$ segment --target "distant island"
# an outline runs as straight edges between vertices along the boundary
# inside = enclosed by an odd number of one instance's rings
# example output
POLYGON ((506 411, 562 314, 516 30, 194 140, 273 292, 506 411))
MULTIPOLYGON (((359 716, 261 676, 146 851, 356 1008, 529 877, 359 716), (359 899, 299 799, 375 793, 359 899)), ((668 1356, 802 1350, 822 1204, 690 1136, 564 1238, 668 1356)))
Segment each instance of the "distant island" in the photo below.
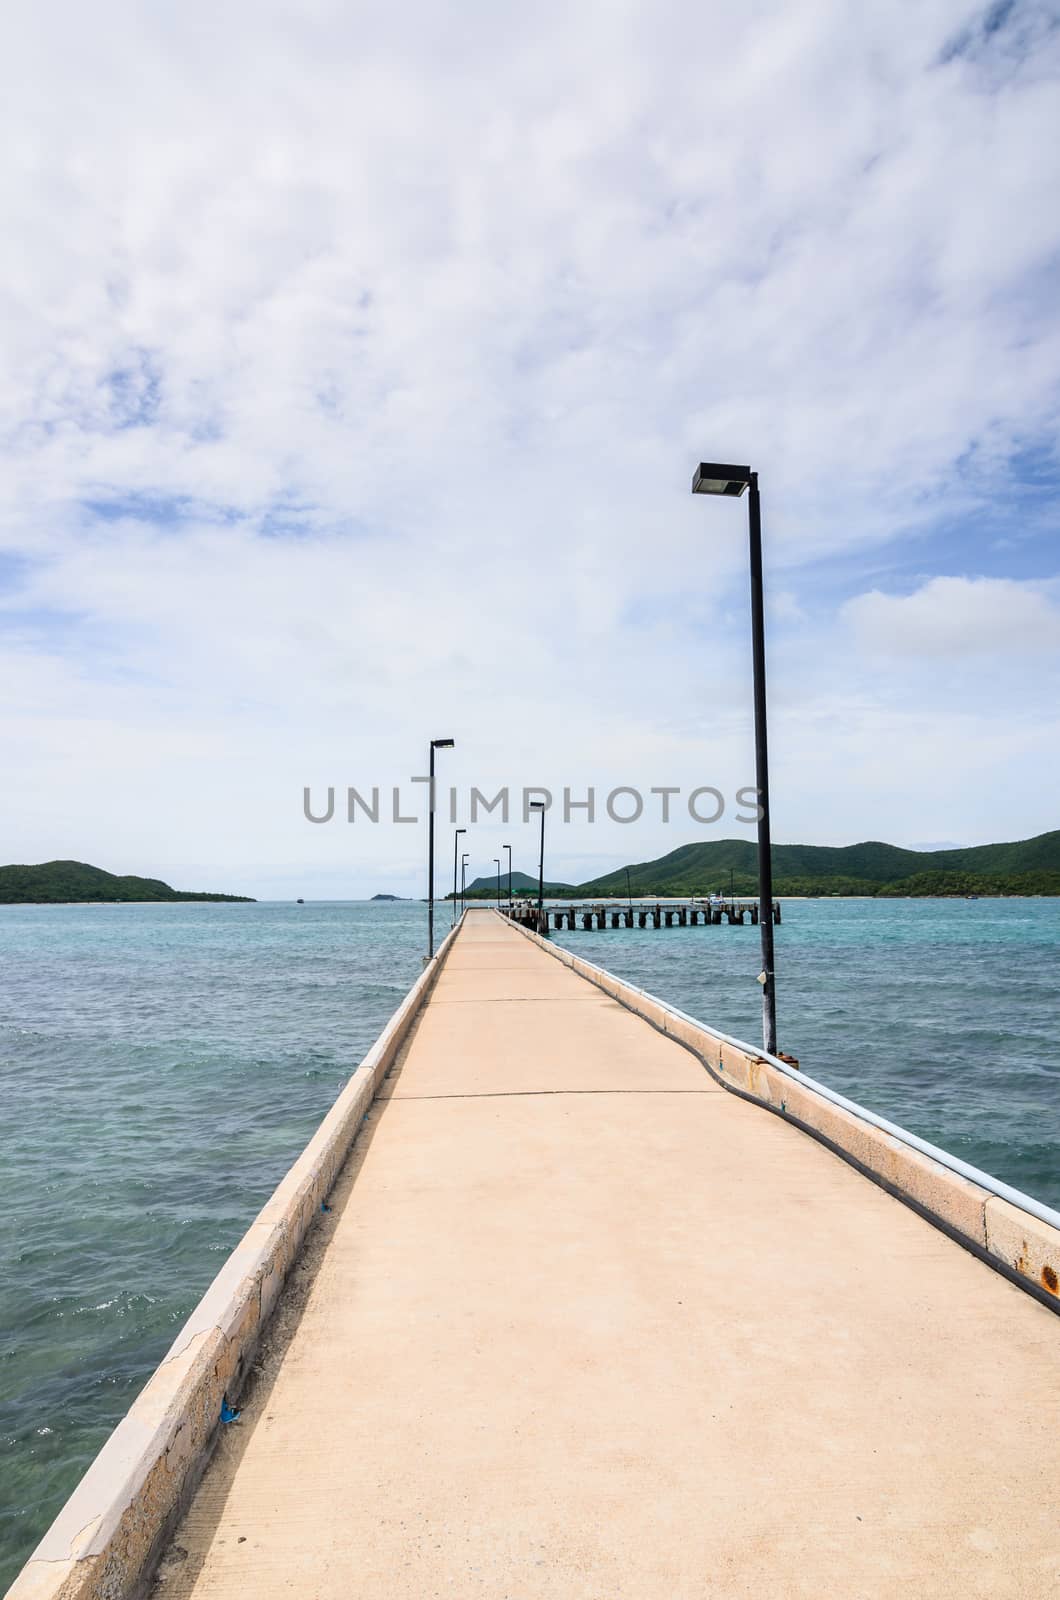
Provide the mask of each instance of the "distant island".
MULTIPOLYGON (((774 893, 789 896, 947 897, 986 896, 1060 896, 1060 833, 1058 829, 1024 841, 933 851, 917 851, 873 841, 845 847, 773 845, 774 893)), ((752 840, 731 839, 688 844, 654 861, 631 864, 578 885, 545 882, 544 893, 551 898, 625 898, 628 889, 634 896, 683 897, 719 892, 747 895, 757 893, 757 850, 752 840)), ((496 895, 496 876, 477 877, 467 890, 468 897, 487 900, 496 895)), ((537 877, 512 872, 513 893, 537 894, 537 877)), ((502 894, 507 893, 507 873, 501 873, 502 894)))
POLYGON ((62 860, 35 865, 9 865, 0 867, 0 904, 46 904, 100 902, 230 902, 253 903, 252 897, 210 892, 194 892, 175 890, 163 881, 135 876, 118 876, 88 864, 69 860, 62 860))
POLYGON ((397 902, 402 901, 408 898, 391 894, 381 893, 376 894, 371 897, 372 902, 397 902))

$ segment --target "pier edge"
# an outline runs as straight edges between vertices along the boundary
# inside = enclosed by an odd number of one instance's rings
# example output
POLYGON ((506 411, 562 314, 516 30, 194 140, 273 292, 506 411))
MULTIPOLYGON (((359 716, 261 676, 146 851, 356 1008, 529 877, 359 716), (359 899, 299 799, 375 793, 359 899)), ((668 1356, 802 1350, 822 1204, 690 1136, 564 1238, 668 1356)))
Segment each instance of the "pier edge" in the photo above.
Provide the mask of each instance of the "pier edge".
POLYGON ((152 1375, 96 1455, 7 1592, 3 1600, 134 1600, 143 1593, 154 1564, 200 1482, 219 1432, 222 1397, 236 1399, 258 1342, 310 1225, 335 1182, 375 1096, 429 994, 462 922, 459 918, 353 1073, 306 1145, 221 1268, 152 1375))
POLYGON ((845 1097, 828 1098, 828 1091, 798 1071, 712 1029, 525 926, 494 911, 499 919, 694 1054, 721 1087, 778 1115, 812 1137, 981 1259, 986 1265, 1060 1315, 1060 1226, 1048 1219, 1053 1214, 1039 1202, 971 1167, 959 1173, 908 1142, 917 1138, 894 1124, 876 1125, 884 1121, 845 1097))

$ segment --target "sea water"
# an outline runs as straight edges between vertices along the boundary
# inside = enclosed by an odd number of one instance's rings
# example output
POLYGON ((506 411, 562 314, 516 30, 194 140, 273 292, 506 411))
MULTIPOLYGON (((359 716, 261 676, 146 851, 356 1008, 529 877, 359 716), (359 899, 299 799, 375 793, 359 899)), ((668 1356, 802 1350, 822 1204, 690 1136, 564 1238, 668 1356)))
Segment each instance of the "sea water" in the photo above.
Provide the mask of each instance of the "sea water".
MULTIPOLYGON (((0 907, 0 1589, 6 1586, 174 1337, 184 1319, 421 970, 427 909, 420 903, 0 907)), ((1044 1201, 1060 1207, 1060 900, 864 901, 786 901, 776 943, 779 1044, 821 1080, 1044 1201)), ((750 1044, 760 1040, 758 929, 722 927, 562 932, 552 938, 750 1044)), ((438 935, 449 928, 449 910, 438 910, 438 935)))

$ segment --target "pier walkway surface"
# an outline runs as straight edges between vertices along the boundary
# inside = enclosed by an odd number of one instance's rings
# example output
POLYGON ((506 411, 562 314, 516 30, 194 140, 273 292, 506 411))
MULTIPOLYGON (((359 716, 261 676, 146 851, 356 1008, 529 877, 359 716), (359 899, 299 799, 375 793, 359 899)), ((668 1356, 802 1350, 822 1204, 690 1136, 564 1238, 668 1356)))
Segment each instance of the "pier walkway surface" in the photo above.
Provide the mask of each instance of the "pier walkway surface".
POLYGON ((168 1596, 391 1600, 429 1596, 660 1600, 712 1597, 1053 1596, 1060 1570, 1056 1488, 1060 1480, 1060 1340, 1055 1316, 797 1128, 719 1088, 692 1055, 486 911, 470 911, 404 1051, 363 1127, 320 1230, 319 1258, 237 1425, 228 1429, 162 1567, 158 1591, 168 1596))

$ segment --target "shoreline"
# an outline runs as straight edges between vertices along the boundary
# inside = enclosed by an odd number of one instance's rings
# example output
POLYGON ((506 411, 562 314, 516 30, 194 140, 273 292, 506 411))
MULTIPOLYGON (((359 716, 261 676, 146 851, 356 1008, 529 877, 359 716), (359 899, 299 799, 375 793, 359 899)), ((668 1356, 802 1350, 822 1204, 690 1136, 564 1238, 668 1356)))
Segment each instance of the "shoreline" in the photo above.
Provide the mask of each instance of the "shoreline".
POLYGON ((261 903, 251 897, 226 897, 190 896, 185 899, 130 899, 112 900, 36 901, 32 900, 0 901, 0 907, 15 907, 22 906, 67 908, 77 906, 97 907, 139 905, 237 904, 256 904, 261 903))
MULTIPOLYGON (((893 895, 889 894, 867 895, 849 895, 826 893, 811 895, 773 893, 773 901, 796 902, 842 901, 847 902, 963 902, 971 900, 993 901, 1006 900, 1033 901, 1041 900, 1060 901, 1060 895, 1044 894, 983 894, 893 895)), ((545 895, 544 902, 550 905, 606 904, 627 905, 631 902, 627 896, 576 896, 558 898, 545 895)), ((687 904, 692 901, 706 902, 710 897, 697 892, 683 895, 639 894, 632 896, 632 903, 687 904)), ((495 906, 495 897, 474 897, 468 896, 468 905, 495 906)), ((736 901, 757 901, 759 897, 754 891, 733 896, 736 901)), ((537 900, 535 895, 513 895, 513 900, 537 900)), ((728 904, 730 897, 720 896, 720 904, 728 904)), ((506 897, 502 896, 501 905, 507 904, 506 897)))

